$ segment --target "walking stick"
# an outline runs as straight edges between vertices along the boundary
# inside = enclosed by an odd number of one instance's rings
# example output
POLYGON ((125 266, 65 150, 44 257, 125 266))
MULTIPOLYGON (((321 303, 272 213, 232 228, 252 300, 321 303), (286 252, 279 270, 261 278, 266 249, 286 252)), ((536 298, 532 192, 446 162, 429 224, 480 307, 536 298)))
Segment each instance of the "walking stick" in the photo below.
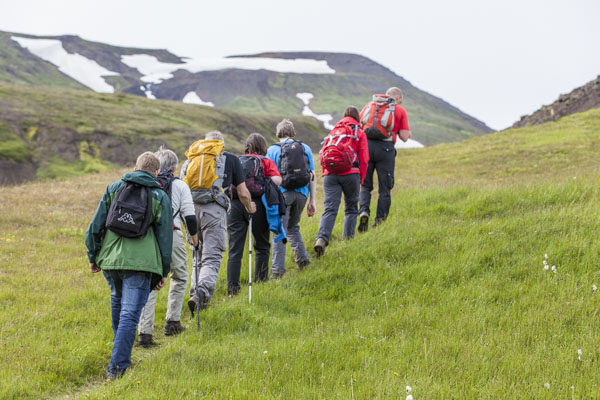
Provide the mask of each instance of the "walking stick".
POLYGON ((200 328, 200 317, 199 319, 200 311, 200 307, 199 284, 199 251, 196 249, 194 249, 195 269, 195 273, 196 287, 195 291, 196 307, 197 330, 198 332, 200 328))
POLYGON ((252 235, 252 215, 250 215, 249 220, 249 304, 251 304, 252 294, 252 235))

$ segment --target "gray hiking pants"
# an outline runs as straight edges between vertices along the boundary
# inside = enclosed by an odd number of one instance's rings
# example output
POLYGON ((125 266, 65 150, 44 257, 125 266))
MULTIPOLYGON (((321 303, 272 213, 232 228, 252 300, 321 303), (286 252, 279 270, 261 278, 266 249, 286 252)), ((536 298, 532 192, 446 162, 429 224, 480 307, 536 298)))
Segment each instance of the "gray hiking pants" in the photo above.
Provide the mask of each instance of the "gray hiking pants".
POLYGON ((360 187, 360 174, 356 173, 345 175, 326 175, 323 179, 324 207, 324 211, 321 217, 317 237, 322 239, 329 243, 341 200, 342 193, 344 194, 345 204, 345 212, 342 238, 347 239, 354 237, 358 212, 358 202, 360 187))
MULTIPOLYGON (((286 213, 282 218, 282 225, 286 232, 288 241, 294 253, 295 262, 298 264, 309 261, 308 255, 301 236, 299 222, 307 200, 307 197, 300 193, 293 190, 288 190, 283 193, 287 206, 286 213)), ((272 272, 281 274, 285 273, 286 244, 281 241, 273 244, 272 267, 272 272)))
MULTIPOLYGON (((166 320, 180 321, 183 300, 187 286, 188 277, 187 264, 187 256, 184 238, 181 230, 173 230, 173 243, 169 290, 166 320)), ((158 292, 152 289, 141 314, 139 325, 139 333, 148 334, 152 334, 154 329, 155 317, 155 306, 158 292)))
MULTIPOLYGON (((214 293, 224 251, 226 250, 227 238, 226 230, 227 216, 226 210, 216 203, 210 203, 208 204, 194 204, 198 225, 198 234, 200 245, 199 257, 200 259, 199 265, 200 269, 199 272, 198 287, 208 302, 211 299, 214 293)), ((195 268, 196 260, 194 260, 194 267, 192 271, 191 280, 190 297, 194 297, 197 285, 195 268)))

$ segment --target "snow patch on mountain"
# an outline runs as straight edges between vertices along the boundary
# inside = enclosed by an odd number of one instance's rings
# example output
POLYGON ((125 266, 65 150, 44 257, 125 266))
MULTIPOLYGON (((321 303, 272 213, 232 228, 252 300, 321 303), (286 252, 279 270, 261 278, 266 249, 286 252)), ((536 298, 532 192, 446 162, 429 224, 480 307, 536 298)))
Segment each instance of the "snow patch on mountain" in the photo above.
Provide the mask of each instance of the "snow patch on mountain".
POLYGON ((101 66, 96 62, 78 54, 70 54, 63 48, 61 40, 45 39, 35 39, 13 36, 10 38, 18 43, 21 47, 25 48, 35 55, 57 66, 60 71, 84 85, 97 92, 113 93, 115 89, 102 78, 104 76, 116 76, 120 75, 101 66))
POLYGON ((286 59, 245 57, 223 58, 191 59, 184 59, 184 63, 166 63, 159 61, 156 57, 145 54, 138 54, 134 55, 121 55, 121 61, 131 68, 135 68, 143 75, 141 81, 151 83, 159 83, 173 77, 172 73, 177 70, 186 70, 192 73, 204 71, 212 71, 225 69, 266 70, 285 73, 320 74, 332 74, 336 71, 331 69, 325 60, 301 59, 286 59))
POLYGON ((335 127, 331 123, 333 117, 329 114, 317 114, 312 111, 309 106, 310 100, 315 97, 312 93, 305 92, 301 93, 297 93, 296 97, 303 101, 304 107, 302 111, 302 115, 312 117, 322 122, 326 130, 331 130, 335 127))
POLYGON ((192 104, 202 105, 212 107, 214 107, 214 103, 210 102, 206 102, 201 99, 197 94, 197 93, 193 91, 189 91, 183 98, 182 101, 183 103, 192 104))
POLYGON ((398 139, 395 144, 395 148, 398 149, 418 148, 422 148, 426 146, 417 141, 412 139, 408 139, 407 142, 403 142, 402 140, 398 139))

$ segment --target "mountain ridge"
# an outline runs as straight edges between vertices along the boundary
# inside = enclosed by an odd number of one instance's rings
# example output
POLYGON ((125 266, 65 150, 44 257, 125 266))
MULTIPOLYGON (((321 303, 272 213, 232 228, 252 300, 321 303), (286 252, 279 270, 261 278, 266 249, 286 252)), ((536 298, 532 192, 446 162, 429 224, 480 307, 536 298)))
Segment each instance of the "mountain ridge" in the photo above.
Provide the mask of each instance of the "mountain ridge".
MULTIPOLYGON (((410 82, 387 68, 364 56, 348 53, 306 52, 265 52, 252 55, 232 56, 223 59, 230 61, 235 58, 260 59, 266 58, 290 61, 302 57, 325 61, 335 69, 334 74, 280 72, 261 69, 256 70, 229 68, 195 71, 186 70, 189 58, 180 57, 164 49, 142 49, 110 45, 86 40, 74 35, 38 36, 16 33, 0 32, 0 70, 7 70, 6 62, 2 62, 2 53, 12 48, 13 64, 19 66, 19 61, 28 60, 31 64, 35 56, 12 40, 13 36, 35 39, 59 40, 67 54, 78 54, 119 75, 103 77, 105 81, 113 87, 115 92, 180 101, 192 92, 205 102, 214 104, 218 108, 259 115, 298 116, 302 115, 304 104, 296 97, 296 93, 309 92, 315 94, 310 106, 317 114, 330 114, 333 120, 340 118, 343 110, 350 103, 360 108, 369 100, 372 94, 384 91, 390 86, 399 86, 405 93, 405 102, 415 139, 427 145, 461 140, 467 137, 492 132, 485 124, 446 102, 413 86, 410 82), (166 63, 175 69, 172 76, 157 83, 142 80, 145 75, 141 71, 126 64, 123 57, 144 54, 157 58, 158 67, 166 63)), ((8 73, 0 74, 0 80, 33 84, 39 84, 35 70, 26 76, 8 73)), ((45 80, 54 80, 53 86, 67 86, 64 74, 58 79, 55 74, 45 80)), ((50 69, 51 64, 38 57, 39 63, 50 69)), ((46 77, 53 71, 43 71, 46 77)), ((81 84, 69 83, 81 89, 81 84)))

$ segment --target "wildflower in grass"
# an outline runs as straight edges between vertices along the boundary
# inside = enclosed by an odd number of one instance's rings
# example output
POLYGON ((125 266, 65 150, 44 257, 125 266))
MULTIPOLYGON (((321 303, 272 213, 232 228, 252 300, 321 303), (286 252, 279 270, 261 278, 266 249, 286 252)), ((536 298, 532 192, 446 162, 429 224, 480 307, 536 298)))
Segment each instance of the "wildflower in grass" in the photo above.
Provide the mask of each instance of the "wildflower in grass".
POLYGON ((412 387, 407 385, 406 388, 406 393, 409 394, 411 393, 412 389, 412 387))
POLYGON ((555 275, 557 273, 557 269, 555 265, 553 265, 552 267, 552 271, 555 275))
POLYGON ((409 394, 409 395, 406 396, 406 400, 413 400, 413 396, 409 394))
POLYGON ((396 376, 399 376, 399 373, 398 372, 394 372, 395 377, 396 376))
POLYGON ((582 349, 578 349, 578 360, 581 361, 582 351, 582 349))
POLYGON ((595 291, 597 290, 597 286, 595 284, 592 286, 592 290, 595 291))
POLYGON ((263 354, 267 354, 269 352, 265 350, 263 353, 263 354))
POLYGON ((548 382, 544 384, 544 388, 549 389, 550 388, 550 384, 548 382))
POLYGON ((548 259, 548 254, 544 254, 544 258, 547 259, 548 259))

